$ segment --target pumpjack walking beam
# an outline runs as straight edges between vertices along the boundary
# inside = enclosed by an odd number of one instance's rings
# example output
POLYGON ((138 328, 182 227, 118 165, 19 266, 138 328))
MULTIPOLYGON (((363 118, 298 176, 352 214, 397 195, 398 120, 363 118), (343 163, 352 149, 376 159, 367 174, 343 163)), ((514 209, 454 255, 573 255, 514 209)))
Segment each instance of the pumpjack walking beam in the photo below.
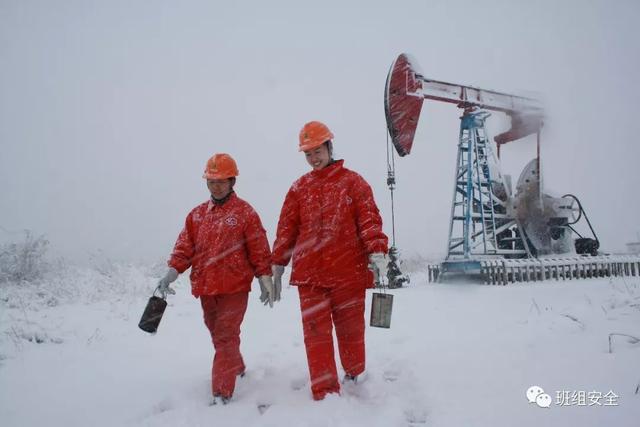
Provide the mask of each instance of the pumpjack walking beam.
POLYGON ((493 138, 499 146, 541 131, 543 119, 543 108, 537 99, 468 86, 425 78, 419 71, 413 60, 407 54, 401 54, 393 64, 388 76, 385 92, 385 109, 388 129, 395 147, 401 157, 410 153, 422 106, 424 99, 432 100, 455 104, 466 111, 472 111, 477 109, 501 112, 511 116, 513 128, 493 138))

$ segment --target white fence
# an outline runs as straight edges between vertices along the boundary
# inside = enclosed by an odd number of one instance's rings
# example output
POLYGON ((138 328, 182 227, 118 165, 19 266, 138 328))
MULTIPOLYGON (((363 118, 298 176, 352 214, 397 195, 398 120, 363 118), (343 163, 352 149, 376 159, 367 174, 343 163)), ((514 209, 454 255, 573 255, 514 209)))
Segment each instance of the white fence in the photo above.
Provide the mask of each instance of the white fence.
MULTIPOLYGON (((612 256, 585 256, 532 259, 501 259, 482 261, 480 275, 485 284, 494 285, 503 285, 520 282, 531 282, 547 280, 574 280, 606 277, 640 276, 640 256, 616 255, 612 256)), ((428 265, 428 282, 438 282, 441 270, 440 265, 428 265)))

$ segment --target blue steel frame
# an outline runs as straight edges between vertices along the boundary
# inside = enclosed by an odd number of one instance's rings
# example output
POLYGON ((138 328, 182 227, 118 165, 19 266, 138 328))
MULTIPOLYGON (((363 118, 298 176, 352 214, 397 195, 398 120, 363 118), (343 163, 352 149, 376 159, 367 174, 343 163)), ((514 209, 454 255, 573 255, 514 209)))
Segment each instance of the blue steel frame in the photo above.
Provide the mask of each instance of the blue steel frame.
MULTIPOLYGON (((491 115, 487 111, 467 109, 461 118, 460 131, 454 181, 454 186, 446 261, 443 265, 443 271, 477 270, 480 260, 504 255, 526 256, 527 252, 513 244, 499 245, 498 234, 516 228, 516 219, 508 217, 506 201, 498 198, 494 193, 494 182, 503 178, 499 173, 493 176, 489 160, 493 159, 497 168, 498 164, 485 129, 485 120, 491 115)), ((522 241, 521 246, 525 247, 526 243, 522 241)), ((511 243, 519 239, 512 239, 511 243)))

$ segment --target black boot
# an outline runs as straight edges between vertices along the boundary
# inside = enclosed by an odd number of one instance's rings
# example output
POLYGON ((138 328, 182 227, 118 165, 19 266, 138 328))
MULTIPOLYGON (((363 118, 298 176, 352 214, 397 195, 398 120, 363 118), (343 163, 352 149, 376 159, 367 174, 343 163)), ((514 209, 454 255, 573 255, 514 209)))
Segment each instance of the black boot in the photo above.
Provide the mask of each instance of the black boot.
POLYGON ((344 378, 343 376, 342 384, 353 383, 353 384, 357 384, 358 380, 358 376, 356 375, 354 376, 349 374, 345 374, 344 378))
POLYGON ((219 395, 214 395, 211 401, 210 406, 212 406, 220 404, 226 405, 231 400, 231 396, 227 397, 219 395))

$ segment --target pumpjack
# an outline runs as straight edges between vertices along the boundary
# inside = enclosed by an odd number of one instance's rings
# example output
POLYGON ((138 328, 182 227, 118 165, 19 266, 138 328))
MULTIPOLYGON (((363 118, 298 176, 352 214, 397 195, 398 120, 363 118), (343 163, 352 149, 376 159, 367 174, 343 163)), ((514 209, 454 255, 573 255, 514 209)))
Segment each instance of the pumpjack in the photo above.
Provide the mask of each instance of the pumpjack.
MULTIPOLYGON (((555 270, 559 278, 558 265, 580 268, 584 264, 583 255, 598 257, 600 243, 581 203, 573 194, 555 197, 545 192, 542 184, 540 150, 541 131, 544 124, 544 111, 541 103, 533 98, 431 79, 424 77, 415 60, 406 54, 401 54, 393 63, 387 77, 384 98, 385 111, 388 133, 399 157, 410 155, 424 99, 454 104, 462 111, 453 181, 453 190, 446 256, 434 275, 439 281, 458 276, 481 277, 488 283, 498 277, 506 280, 517 277, 515 266, 541 266, 535 277, 544 278, 555 270), (537 155, 524 168, 513 190, 510 175, 503 175, 500 166, 500 153, 503 145, 523 139, 531 134, 536 136, 537 155), (490 140, 485 124, 493 112, 505 114, 510 118, 511 128, 490 140), (592 234, 586 237, 578 233, 576 225, 584 217, 592 234)), ((576 271, 571 277, 581 276, 576 271)))

